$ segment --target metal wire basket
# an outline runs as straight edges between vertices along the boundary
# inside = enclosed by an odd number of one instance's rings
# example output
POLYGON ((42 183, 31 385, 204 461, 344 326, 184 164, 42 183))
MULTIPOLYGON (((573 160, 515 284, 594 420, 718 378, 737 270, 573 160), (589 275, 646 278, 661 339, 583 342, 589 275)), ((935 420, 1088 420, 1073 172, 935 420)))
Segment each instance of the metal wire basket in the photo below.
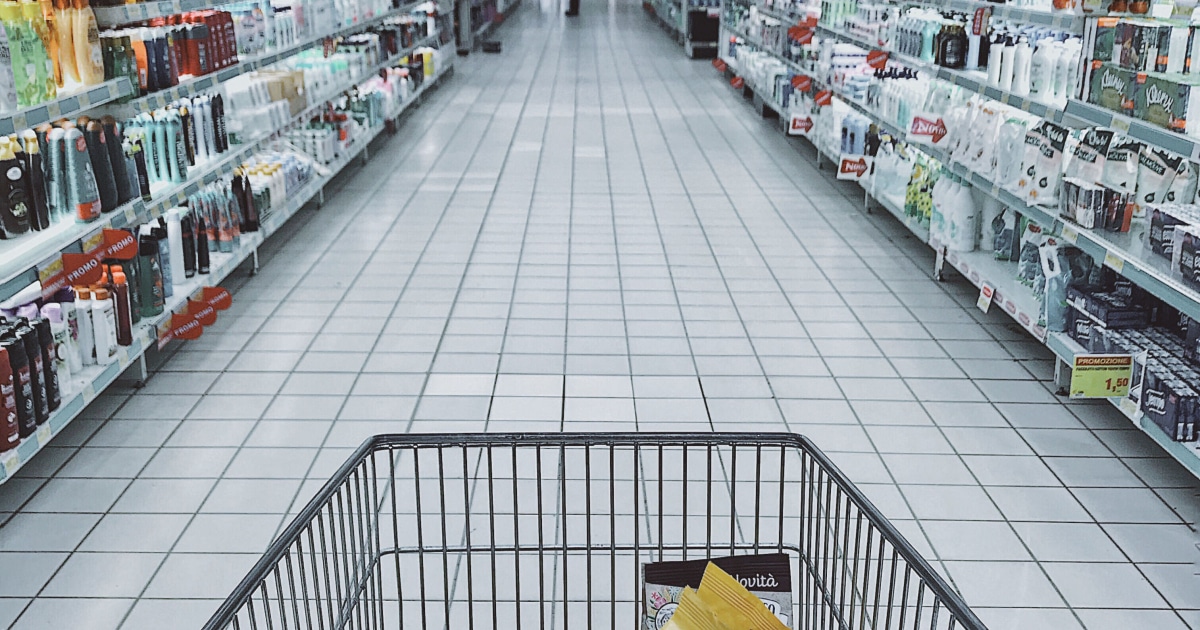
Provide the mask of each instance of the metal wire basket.
POLYGON ((380 435, 366 441, 295 518, 205 626, 209 630, 239 629, 538 628, 644 628, 641 571, 642 563, 761 552, 788 554, 792 567, 794 629, 984 630, 984 625, 857 488, 806 437, 789 434, 460 434, 380 435))

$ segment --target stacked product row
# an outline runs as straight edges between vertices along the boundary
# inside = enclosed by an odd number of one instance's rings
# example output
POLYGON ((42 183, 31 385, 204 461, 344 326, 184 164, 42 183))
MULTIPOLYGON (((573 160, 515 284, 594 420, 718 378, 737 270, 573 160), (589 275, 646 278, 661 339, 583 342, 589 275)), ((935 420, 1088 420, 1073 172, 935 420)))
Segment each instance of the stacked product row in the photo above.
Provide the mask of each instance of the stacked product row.
POLYGON ((0 24, 4 36, 0 38, 0 112, 10 112, 56 99, 59 95, 83 86, 100 84, 105 78, 105 69, 95 16, 87 0, 59 0, 51 1, 25 0, 18 2, 7 0, 0 2, 0 24))
POLYGON ((90 222, 136 198, 150 199, 153 188, 186 181, 188 169, 216 157, 229 149, 222 98, 218 95, 181 101, 166 109, 140 115, 122 126, 111 115, 95 121, 84 116, 77 121, 64 120, 0 140, 0 160, 5 166, 5 176, 0 182, 0 239, 10 239, 29 232, 44 230, 62 221, 90 222))

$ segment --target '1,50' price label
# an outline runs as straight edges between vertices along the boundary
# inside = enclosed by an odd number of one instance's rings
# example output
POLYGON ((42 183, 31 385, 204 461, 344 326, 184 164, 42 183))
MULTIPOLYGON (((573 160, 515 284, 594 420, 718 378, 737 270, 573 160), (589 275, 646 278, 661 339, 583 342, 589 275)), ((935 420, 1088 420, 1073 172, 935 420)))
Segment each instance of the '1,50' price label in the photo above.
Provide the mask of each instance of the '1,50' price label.
POLYGON ((1122 398, 1128 396, 1133 369, 1133 357, 1129 355, 1092 355, 1083 354, 1073 357, 1070 390, 1070 398, 1122 398))

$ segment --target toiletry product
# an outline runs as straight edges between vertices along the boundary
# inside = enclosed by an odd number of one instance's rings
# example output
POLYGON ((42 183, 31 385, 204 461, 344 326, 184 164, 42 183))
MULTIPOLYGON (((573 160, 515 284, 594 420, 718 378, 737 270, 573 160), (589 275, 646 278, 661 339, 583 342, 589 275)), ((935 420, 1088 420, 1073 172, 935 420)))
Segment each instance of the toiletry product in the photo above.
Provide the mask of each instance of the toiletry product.
POLYGON ((1006 91, 1011 90, 1015 71, 1015 57, 1017 45, 1011 36, 1005 38, 1004 48, 1000 51, 1001 57, 1001 61, 999 81, 998 85, 1000 89, 1006 91))
POLYGON ((164 297, 168 298, 173 296, 173 280, 174 276, 171 265, 171 260, 168 233, 164 218, 160 217, 157 224, 149 226, 152 234, 156 240, 158 246, 159 256, 159 265, 162 273, 163 285, 162 283, 164 297))
POLYGON ((185 268, 183 246, 183 240, 181 220, 181 210, 177 208, 172 208, 167 211, 166 218, 166 224, 168 240, 170 279, 173 285, 184 285, 187 278, 185 268))
POLYGON ((107 115, 102 118, 102 124, 104 144, 108 153, 109 161, 116 187, 119 204, 124 204, 133 199, 137 194, 131 186, 131 180, 127 168, 120 128, 113 116, 107 115))
POLYGON ((30 382, 32 387, 35 417, 38 425, 44 424, 48 420, 50 413, 49 402, 47 396, 42 348, 37 331, 30 325, 28 319, 19 319, 15 324, 15 333, 21 341, 29 361, 30 382))
POLYGON ((65 130, 64 138, 66 155, 64 170, 67 205, 74 210, 75 219, 80 222, 94 221, 100 217, 102 208, 100 195, 83 133, 77 127, 65 130))
POLYGON ((157 239, 151 234, 143 232, 139 237, 139 250, 137 264, 139 268, 137 274, 140 285, 139 292, 141 299, 141 315, 146 318, 157 316, 163 312, 165 299, 164 290, 164 280, 159 260, 158 245, 157 239))
POLYGON ((185 209, 181 211, 180 222, 184 272, 185 278, 191 278, 195 276, 197 259, 196 256, 196 226, 195 221, 190 210, 185 209))
POLYGON ((0 224, 3 228, 0 232, 0 237, 7 238, 28 232, 33 225, 26 187, 25 166, 16 156, 13 144, 8 137, 0 137, 0 224))
POLYGON ((38 426, 35 397, 33 389, 33 374, 29 356, 25 348, 24 342, 17 333, 17 327, 9 322, 0 335, 0 347, 5 350, 14 381, 14 395, 19 427, 19 437, 23 439, 33 434, 38 426))
POLYGON ((1013 59, 1013 66, 1012 89, 1013 93, 1019 96, 1026 96, 1030 93, 1032 51, 1026 37, 1021 37, 1015 47, 1013 59))
POLYGON ((60 291, 55 303, 59 304, 61 309, 68 334, 68 363, 72 374, 80 374, 83 365, 80 347, 79 333, 79 324, 74 299, 74 292, 69 286, 60 291))
POLYGON ((95 85, 104 81, 103 59, 96 19, 88 0, 73 0, 75 8, 72 41, 80 81, 85 85, 95 85))
POLYGON ((92 311, 96 346, 96 360, 99 365, 108 365, 116 360, 119 345, 117 341, 117 324, 115 307, 109 290, 102 287, 92 287, 93 299, 92 311))
POLYGON ((120 205, 119 196, 105 136, 103 126, 97 121, 91 119, 84 127, 84 135, 88 153, 101 201, 101 208, 103 212, 110 212, 114 210, 120 205))
POLYGON ((65 131, 60 128, 53 128, 46 133, 46 153, 43 160, 45 185, 48 205, 51 222, 56 223, 63 220, 73 220, 75 215, 74 210, 68 204, 65 183, 65 131))
POLYGON ((45 178, 45 167, 38 143, 37 134, 32 130, 26 130, 22 136, 25 144, 25 152, 27 187, 31 196, 31 219, 37 230, 50 228, 51 218, 47 200, 47 186, 45 178))
POLYGON ((20 0, 21 15, 31 26, 42 46, 42 54, 45 78, 44 83, 44 100, 51 100, 57 97, 58 87, 62 85, 61 76, 61 69, 56 59, 58 53, 56 43, 44 18, 41 3, 37 0, 20 0))
POLYGON ((54 0, 54 24, 57 34, 59 53, 59 58, 65 82, 76 84, 80 83, 80 76, 75 52, 76 44, 74 40, 75 20, 76 11, 71 0, 54 0))
POLYGON ((91 294, 90 290, 84 287, 76 287, 74 291, 76 296, 74 304, 78 326, 79 347, 83 366, 96 364, 94 327, 91 294))
POLYGON ((114 302, 117 343, 122 346, 129 346, 133 344, 132 329, 133 322, 132 313, 132 305, 128 280, 121 266, 115 266, 112 272, 112 301, 114 302))
POLYGON ((42 316, 49 326, 53 339, 54 350, 53 359, 61 394, 65 396, 70 394, 71 374, 70 358, 71 354, 70 336, 61 305, 52 301, 41 308, 42 316))
POLYGON ((6 347, 0 341, 0 453, 6 452, 16 447, 20 441, 20 426, 16 392, 16 383, 6 347))
POLYGON ((56 410, 61 406, 61 392, 58 373, 56 367, 54 338, 50 323, 47 319, 41 317, 36 306, 31 304, 28 310, 28 318, 29 324, 36 332, 39 345, 41 350, 43 383, 46 393, 47 408, 50 413, 56 410))

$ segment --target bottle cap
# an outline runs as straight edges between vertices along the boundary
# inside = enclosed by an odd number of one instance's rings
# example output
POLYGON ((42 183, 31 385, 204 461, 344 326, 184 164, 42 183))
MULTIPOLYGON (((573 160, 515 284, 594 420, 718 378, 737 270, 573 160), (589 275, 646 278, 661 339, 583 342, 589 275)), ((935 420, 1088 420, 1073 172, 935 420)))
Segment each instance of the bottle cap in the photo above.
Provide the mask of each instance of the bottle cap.
POLYGON ((34 304, 30 303, 30 304, 23 305, 17 309, 17 317, 33 320, 39 318, 38 307, 34 304))
POLYGON ((110 299, 110 294, 108 290, 104 288, 96 288, 93 293, 94 295, 94 299, 98 301, 104 301, 110 299))
POLYGON ((90 290, 86 287, 76 287, 74 288, 76 299, 81 300, 91 300, 91 294, 90 290))
POLYGON ((123 272, 118 270, 113 272, 112 276, 114 285, 122 285, 127 284, 126 276, 123 272))
POLYGON ((53 324, 60 323, 63 321, 62 308, 60 304, 55 302, 50 302, 43 306, 41 310, 42 315, 53 324))

